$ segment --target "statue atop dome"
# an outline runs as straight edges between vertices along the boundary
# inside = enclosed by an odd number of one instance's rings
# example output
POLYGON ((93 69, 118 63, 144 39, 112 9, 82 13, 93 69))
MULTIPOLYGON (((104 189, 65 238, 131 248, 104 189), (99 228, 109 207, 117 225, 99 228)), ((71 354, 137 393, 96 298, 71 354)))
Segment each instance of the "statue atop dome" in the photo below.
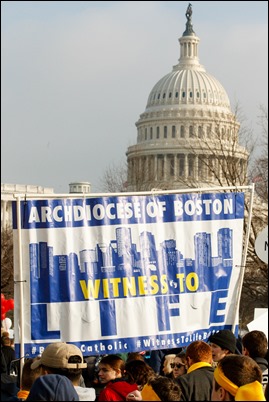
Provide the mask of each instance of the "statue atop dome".
POLYGON ((188 21, 191 21, 192 9, 192 5, 190 2, 187 8, 186 13, 185 15, 188 21))
POLYGON ((191 20, 192 12, 192 5, 190 2, 189 4, 186 11, 185 15, 187 19, 186 25, 186 29, 184 33, 183 32, 183 36, 190 36, 195 35, 195 31, 194 33, 191 20))

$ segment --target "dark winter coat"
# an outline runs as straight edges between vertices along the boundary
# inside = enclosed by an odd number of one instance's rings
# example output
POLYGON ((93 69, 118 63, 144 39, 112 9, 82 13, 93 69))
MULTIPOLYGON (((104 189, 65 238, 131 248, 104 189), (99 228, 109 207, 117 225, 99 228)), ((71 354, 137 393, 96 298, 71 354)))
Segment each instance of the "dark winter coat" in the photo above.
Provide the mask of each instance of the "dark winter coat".
POLYGON ((201 367, 189 373, 187 373, 177 378, 176 380, 179 384, 182 392, 181 397, 181 401, 210 401, 211 399, 212 386, 213 382, 214 371, 213 367, 205 366, 206 367, 201 367))
POLYGON ((2 346, 2 352, 4 356, 6 362, 7 368, 7 374, 11 375, 10 374, 11 365, 12 361, 16 360, 16 356, 15 351, 11 346, 2 346))

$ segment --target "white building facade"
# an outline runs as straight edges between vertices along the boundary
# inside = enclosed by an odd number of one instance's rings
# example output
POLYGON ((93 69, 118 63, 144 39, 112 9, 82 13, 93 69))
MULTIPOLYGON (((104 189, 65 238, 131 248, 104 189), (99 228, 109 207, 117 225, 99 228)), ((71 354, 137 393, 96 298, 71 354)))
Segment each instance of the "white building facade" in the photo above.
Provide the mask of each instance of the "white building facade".
MULTIPOLYGON (((38 194, 45 194, 47 195, 54 194, 54 189, 50 187, 45 187, 33 185, 11 184, 7 184, 1 183, 1 229, 13 226, 12 225, 12 203, 15 199, 13 195, 16 194, 21 194, 23 198, 23 196, 27 194, 29 195, 38 194)), ((77 181, 69 184, 69 193, 81 193, 85 194, 91 192, 91 186, 90 182, 77 181)))
POLYGON ((1 183, 1 230, 12 226, 12 203, 15 199, 13 195, 16 194, 22 194, 22 196, 26 194, 53 194, 54 192, 53 188, 32 185, 12 184, 5 184, 1 183))

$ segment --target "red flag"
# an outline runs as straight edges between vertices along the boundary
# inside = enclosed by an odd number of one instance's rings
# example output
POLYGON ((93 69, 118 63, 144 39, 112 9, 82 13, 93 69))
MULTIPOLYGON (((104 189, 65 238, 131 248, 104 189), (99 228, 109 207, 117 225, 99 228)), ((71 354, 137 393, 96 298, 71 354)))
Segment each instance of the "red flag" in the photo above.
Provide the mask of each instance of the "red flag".
POLYGON ((254 183, 259 182, 263 180, 261 173, 260 175, 258 175, 254 177, 253 176, 252 182, 254 183))

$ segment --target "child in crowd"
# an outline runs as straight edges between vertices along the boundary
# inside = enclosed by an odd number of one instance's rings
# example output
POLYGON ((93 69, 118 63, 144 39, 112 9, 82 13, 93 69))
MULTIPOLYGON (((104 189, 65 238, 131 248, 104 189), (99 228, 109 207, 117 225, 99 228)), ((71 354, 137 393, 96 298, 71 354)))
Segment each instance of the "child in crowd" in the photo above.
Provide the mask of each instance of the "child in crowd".
POLYGON ((127 395, 133 391, 138 389, 137 384, 131 384, 123 378, 125 371, 125 363, 123 359, 116 355, 112 354, 103 357, 99 364, 98 369, 98 375, 100 383, 105 385, 104 389, 100 393, 98 397, 98 401, 125 401, 127 395))

